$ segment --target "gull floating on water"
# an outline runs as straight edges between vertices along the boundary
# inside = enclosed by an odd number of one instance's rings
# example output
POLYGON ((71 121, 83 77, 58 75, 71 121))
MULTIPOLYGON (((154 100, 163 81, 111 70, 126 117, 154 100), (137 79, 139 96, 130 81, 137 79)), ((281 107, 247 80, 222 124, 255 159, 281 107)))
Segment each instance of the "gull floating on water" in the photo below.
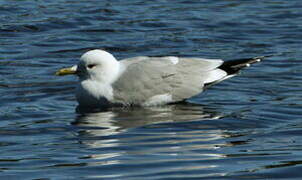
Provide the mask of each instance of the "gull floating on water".
POLYGON ((261 61, 264 57, 259 57, 227 61, 223 61, 218 59, 190 58, 184 58, 171 56, 161 57, 153 57, 141 56, 124 59, 119 61, 111 54, 102 50, 91 50, 82 55, 78 64, 68 68, 64 68, 56 72, 56 75, 63 75, 74 74, 79 77, 79 82, 76 89, 76 98, 80 106, 87 107, 98 107, 119 105, 126 106, 154 106, 180 102, 197 95, 210 86, 236 75, 242 68, 247 67, 254 63, 261 61))

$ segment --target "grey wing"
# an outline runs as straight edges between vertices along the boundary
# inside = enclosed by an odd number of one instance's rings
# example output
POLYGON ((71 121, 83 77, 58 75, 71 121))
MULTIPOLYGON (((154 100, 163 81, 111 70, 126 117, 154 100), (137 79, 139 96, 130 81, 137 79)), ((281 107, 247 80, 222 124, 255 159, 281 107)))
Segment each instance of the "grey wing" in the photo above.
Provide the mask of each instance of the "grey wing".
POLYGON ((171 83, 167 82, 170 77, 175 75, 175 68, 167 63, 163 61, 157 59, 144 57, 138 57, 141 59, 132 59, 122 60, 125 65, 127 65, 126 69, 119 79, 113 84, 114 102, 124 104, 135 104, 135 105, 143 103, 150 98, 156 95, 164 94, 172 92, 172 88, 171 83))
POLYGON ((212 70, 219 66, 223 61, 203 61, 196 59, 179 58, 177 64, 173 63, 169 57, 154 58, 146 57, 138 57, 120 61, 120 62, 125 64, 127 67, 125 71, 119 79, 113 84, 114 96, 114 100, 116 103, 129 104, 141 104, 150 98, 157 95, 168 94, 172 95, 172 102, 182 101, 183 100, 199 94, 202 90, 205 82, 212 70))
POLYGON ((204 85, 205 84, 213 82, 222 79, 226 76, 227 76, 227 73, 221 69, 219 69, 219 66, 223 64, 224 61, 223 61, 219 59, 214 59, 194 58, 180 58, 180 60, 178 64, 176 64, 176 66, 178 73, 186 75, 186 78, 192 79, 197 78, 196 81, 198 81, 204 85))
POLYGON ((178 78, 181 78, 181 85, 176 87, 173 93, 173 100, 177 101, 181 101, 196 95, 202 92, 205 84, 213 82, 224 78, 227 74, 226 72, 218 68, 223 62, 222 60, 214 59, 192 58, 179 58, 179 62, 175 66, 178 76, 178 78))

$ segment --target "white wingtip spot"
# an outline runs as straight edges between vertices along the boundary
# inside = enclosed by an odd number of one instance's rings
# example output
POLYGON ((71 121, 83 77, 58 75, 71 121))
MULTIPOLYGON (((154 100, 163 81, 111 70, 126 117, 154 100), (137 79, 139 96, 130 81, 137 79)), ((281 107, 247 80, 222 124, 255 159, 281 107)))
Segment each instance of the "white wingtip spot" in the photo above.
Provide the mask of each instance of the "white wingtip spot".
POLYGON ((174 65, 178 63, 179 62, 179 58, 178 57, 170 56, 172 57, 168 57, 169 59, 174 65))
POLYGON ((262 60, 260 59, 256 59, 256 62, 260 62, 262 60))
POLYGON ((246 67, 250 67, 250 64, 246 64, 246 67))

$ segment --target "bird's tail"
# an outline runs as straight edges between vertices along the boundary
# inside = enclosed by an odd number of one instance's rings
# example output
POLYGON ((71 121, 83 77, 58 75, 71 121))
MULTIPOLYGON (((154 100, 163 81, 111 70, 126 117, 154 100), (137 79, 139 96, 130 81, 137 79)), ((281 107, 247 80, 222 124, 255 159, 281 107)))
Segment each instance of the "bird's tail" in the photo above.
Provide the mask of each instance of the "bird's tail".
POLYGON ((249 58, 239 59, 226 61, 221 65, 217 68, 226 72, 227 74, 226 76, 221 79, 208 83, 204 85, 204 88, 207 88, 224 80, 232 77, 236 75, 240 72, 240 70, 246 67, 248 67, 252 64, 257 63, 261 61, 265 58, 269 57, 276 56, 276 54, 272 55, 260 56, 259 57, 249 58))
POLYGON ((251 58, 238 59, 234 60, 226 61, 219 67, 217 68, 224 70, 229 75, 234 75, 238 73, 239 73, 240 70, 246 67, 248 67, 252 64, 257 63, 261 61, 265 58, 270 57, 275 55, 268 55, 266 56, 262 56, 251 58))

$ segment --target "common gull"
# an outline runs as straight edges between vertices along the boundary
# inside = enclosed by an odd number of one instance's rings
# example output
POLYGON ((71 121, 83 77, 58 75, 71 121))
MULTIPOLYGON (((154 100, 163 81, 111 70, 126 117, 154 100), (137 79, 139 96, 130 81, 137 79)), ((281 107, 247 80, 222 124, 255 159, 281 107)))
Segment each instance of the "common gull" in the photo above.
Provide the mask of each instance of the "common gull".
POLYGON ((259 57, 226 61, 218 59, 189 58, 169 56, 161 57, 153 57, 141 56, 124 59, 119 61, 111 54, 103 50, 96 49, 88 51, 82 55, 78 64, 68 68, 63 68, 56 72, 56 75, 63 75, 74 74, 78 76, 79 80, 76 90, 76 98, 80 106, 87 107, 96 107, 120 105, 125 106, 152 106, 168 104, 180 102, 197 95, 210 86, 229 78, 237 75, 242 68, 247 67, 254 63, 261 61, 264 57, 259 57))

